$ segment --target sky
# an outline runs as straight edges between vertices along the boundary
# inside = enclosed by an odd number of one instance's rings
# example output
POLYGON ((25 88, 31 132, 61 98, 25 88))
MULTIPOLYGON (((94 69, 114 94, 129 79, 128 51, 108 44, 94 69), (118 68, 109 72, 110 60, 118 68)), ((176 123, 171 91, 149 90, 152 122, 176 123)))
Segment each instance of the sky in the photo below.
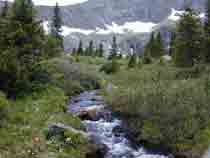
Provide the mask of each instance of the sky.
MULTIPOLYGON (((56 2, 58 2, 60 6, 71 5, 72 5, 85 2, 89 0, 34 0, 32 1, 36 4, 34 5, 41 5, 54 6, 56 2)), ((11 1, 11 2, 15 0, 9 0, 7 1, 11 1)), ((0 0, 3 1, 5 0, 0 0)))

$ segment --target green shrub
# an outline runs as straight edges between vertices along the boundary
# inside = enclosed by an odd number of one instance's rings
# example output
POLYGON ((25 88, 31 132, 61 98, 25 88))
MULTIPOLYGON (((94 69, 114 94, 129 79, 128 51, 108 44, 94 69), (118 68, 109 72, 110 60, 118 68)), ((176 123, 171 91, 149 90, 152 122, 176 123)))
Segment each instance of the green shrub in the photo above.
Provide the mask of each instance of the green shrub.
POLYGON ((132 55, 129 60, 128 64, 128 68, 134 68, 135 67, 137 63, 137 59, 136 55, 132 55))
POLYGON ((127 122, 129 128, 133 130, 136 140, 140 143, 144 142, 145 144, 149 144, 155 146, 162 146, 164 147, 174 154, 180 155, 184 157, 195 158, 200 157, 208 149, 210 141, 209 132, 210 134, 210 119, 209 114, 210 108, 209 104, 210 100, 209 89, 210 91, 210 83, 208 66, 201 68, 195 67, 191 69, 179 69, 169 66, 167 67, 156 64, 146 66, 139 70, 125 71, 121 71, 112 77, 112 81, 118 88, 114 90, 107 96, 114 111, 118 112, 127 122), (178 80, 177 78, 177 74, 181 74, 178 80), (188 71, 190 75, 184 76, 188 71))
POLYGON ((119 65, 117 61, 115 60, 113 60, 103 65, 100 69, 101 72, 106 72, 104 73, 109 74, 116 73, 118 70, 119 72, 119 65))
MULTIPOLYGON (((8 108, 9 104, 9 101, 7 100, 5 95, 1 92, 0 93, 0 120, 2 121, 3 118, 4 120, 7 115, 8 108)), ((0 122, 0 127, 2 125, 0 122)))
POLYGON ((92 68, 87 65, 85 65, 78 63, 76 63, 72 62, 65 58, 58 58, 60 59, 55 59, 52 61, 51 61, 56 68, 56 71, 60 73, 57 74, 62 74, 63 78, 63 85, 60 86, 64 89, 64 90, 66 93, 66 95, 70 96, 75 95, 85 90, 87 90, 98 89, 100 86, 100 78, 99 78, 95 69, 90 69, 92 68))
POLYGON ((144 65, 145 64, 151 64, 152 62, 152 61, 151 57, 145 56, 144 56, 142 61, 144 65))

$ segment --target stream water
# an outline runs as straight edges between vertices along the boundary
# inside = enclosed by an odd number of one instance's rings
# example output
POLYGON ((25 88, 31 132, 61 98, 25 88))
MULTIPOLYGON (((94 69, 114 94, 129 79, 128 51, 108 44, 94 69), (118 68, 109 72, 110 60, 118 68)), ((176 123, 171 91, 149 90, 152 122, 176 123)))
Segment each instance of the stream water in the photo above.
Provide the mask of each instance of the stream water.
POLYGON ((76 115, 85 114, 83 117, 83 122, 87 129, 88 134, 90 135, 93 142, 97 144, 105 146, 106 148, 105 158, 167 158, 167 156, 162 155, 149 152, 142 147, 138 147, 137 149, 133 147, 132 142, 125 136, 127 135, 125 131, 121 130, 122 124, 122 120, 114 116, 112 112, 108 109, 102 97, 97 95, 97 91, 92 91, 88 92, 85 92, 71 99, 71 102, 68 110, 76 115), (89 117, 85 112, 89 111, 89 117))

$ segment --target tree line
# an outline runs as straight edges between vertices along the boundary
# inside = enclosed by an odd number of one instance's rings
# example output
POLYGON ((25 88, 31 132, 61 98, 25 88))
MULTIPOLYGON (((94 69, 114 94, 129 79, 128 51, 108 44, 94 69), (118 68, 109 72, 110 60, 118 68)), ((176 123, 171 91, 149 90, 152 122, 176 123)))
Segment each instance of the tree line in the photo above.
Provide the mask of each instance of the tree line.
POLYGON ((72 53, 72 55, 77 56, 75 55, 86 56, 99 57, 103 57, 104 55, 104 47, 103 43, 101 43, 97 46, 99 47, 96 47, 95 49, 93 40, 90 41, 88 47, 87 46, 84 50, 83 45, 82 39, 81 41, 80 39, 79 44, 77 49, 75 48, 73 48, 72 53))
MULTIPOLYGON (((163 38, 160 32, 152 32, 149 40, 145 46, 143 56, 139 56, 138 54, 133 53, 129 54, 129 60, 128 67, 133 67, 136 65, 138 57, 142 57, 144 63, 150 63, 154 59, 158 59, 167 54, 171 56, 174 64, 179 67, 189 67, 194 65, 198 63, 210 63, 210 0, 206 0, 206 5, 205 18, 203 19, 200 18, 199 13, 189 7, 186 8, 182 15, 180 15, 180 19, 177 23, 176 29, 171 32, 171 37, 169 45, 169 49, 166 49, 163 38)), ((84 50, 83 51, 82 44, 81 40, 79 47, 76 52, 81 55, 95 56, 96 53, 93 49, 93 41, 90 40, 89 47, 84 50)), ((111 49, 110 50, 108 59, 115 59, 115 57, 119 56, 118 52, 118 48, 115 35, 112 41, 111 49)), ((101 53, 100 56, 103 56, 104 51, 98 51, 101 53)))

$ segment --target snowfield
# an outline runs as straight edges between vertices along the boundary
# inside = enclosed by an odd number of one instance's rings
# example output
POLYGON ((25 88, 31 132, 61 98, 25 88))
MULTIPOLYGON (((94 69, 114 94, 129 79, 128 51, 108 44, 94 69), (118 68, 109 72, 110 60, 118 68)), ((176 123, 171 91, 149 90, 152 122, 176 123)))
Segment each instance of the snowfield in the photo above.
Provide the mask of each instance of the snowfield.
MULTIPOLYGON (((66 36, 73 33, 80 33, 86 35, 88 35, 95 32, 94 30, 86 30, 78 28, 74 28, 66 26, 62 26, 62 35, 65 36, 66 36)), ((49 31, 49 21, 45 21, 44 23, 43 21, 43 26, 46 33, 49 33, 50 29, 49 31)))
MULTIPOLYGON (((65 36, 66 36, 73 33, 80 33, 85 35, 94 34, 92 33, 104 35, 114 33, 118 34, 131 33, 138 33, 151 32, 153 27, 158 25, 150 22, 146 23, 142 22, 135 21, 137 22, 127 22, 123 25, 119 25, 113 22, 112 21, 112 25, 105 24, 105 29, 101 28, 98 28, 98 27, 94 30, 88 30, 77 28, 70 27, 66 26, 62 26, 62 35, 65 36)), ((43 23, 44 29, 48 34, 49 32, 49 22, 47 21, 46 21, 43 23)))
MULTIPOLYGON (((107 24, 105 24, 105 28, 100 28, 98 27, 94 30, 88 30, 66 26, 62 26, 62 34, 63 36, 67 36, 74 33, 79 33, 84 35, 97 34, 101 35, 105 35, 113 33, 117 34, 134 33, 148 33, 153 31, 153 29, 158 23, 156 24, 151 22, 147 22, 135 21, 133 22, 126 22, 122 25, 117 24, 114 22, 113 21, 111 25, 107 24)), ((181 18, 179 17, 185 12, 183 11, 179 11, 173 8, 171 8, 171 14, 166 18, 173 21, 177 21, 181 18)), ((49 32, 49 22, 47 21, 46 21, 43 23, 44 29, 48 34, 49 32)), ((198 16, 201 18, 205 18, 205 14, 203 13, 202 13, 198 16)))
POLYGON ((99 34, 108 34, 113 33, 122 34, 130 32, 132 33, 136 33, 151 32, 153 27, 157 25, 158 24, 155 24, 151 22, 146 23, 144 22, 136 21, 134 22, 127 22, 123 24, 125 25, 119 25, 114 22, 112 22, 112 25, 107 25, 106 23, 105 28, 107 29, 96 28, 96 33, 99 34))

